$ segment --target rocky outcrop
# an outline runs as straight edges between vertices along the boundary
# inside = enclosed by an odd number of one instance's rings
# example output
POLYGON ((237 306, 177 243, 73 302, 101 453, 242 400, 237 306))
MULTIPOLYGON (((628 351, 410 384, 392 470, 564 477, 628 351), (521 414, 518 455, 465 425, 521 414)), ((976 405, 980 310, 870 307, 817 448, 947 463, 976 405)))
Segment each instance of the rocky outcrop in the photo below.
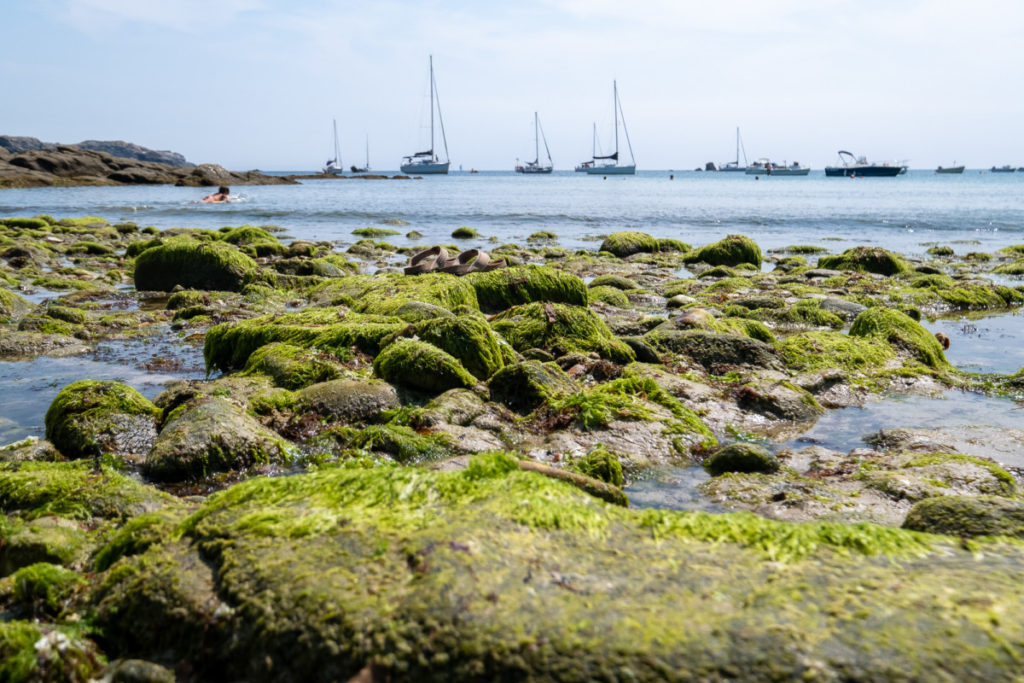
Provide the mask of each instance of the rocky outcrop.
MULTIPOLYGON (((115 157, 160 163, 180 167, 194 167, 192 163, 188 162, 182 154, 166 150, 153 150, 136 144, 118 140, 110 141, 86 140, 73 145, 65 145, 88 150, 104 152, 115 157)), ((0 147, 13 154, 31 151, 55 151, 61 144, 57 143, 44 142, 33 137, 0 135, 0 147)))

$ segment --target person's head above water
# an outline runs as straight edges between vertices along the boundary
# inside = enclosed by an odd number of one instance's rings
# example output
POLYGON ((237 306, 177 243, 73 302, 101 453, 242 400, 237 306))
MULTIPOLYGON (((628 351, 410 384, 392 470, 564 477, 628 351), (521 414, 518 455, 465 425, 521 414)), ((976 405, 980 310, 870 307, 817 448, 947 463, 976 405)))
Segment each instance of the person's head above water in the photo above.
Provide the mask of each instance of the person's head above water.
POLYGON ((221 194, 227 195, 230 191, 229 187, 225 186, 220 186, 218 189, 218 193, 221 194))

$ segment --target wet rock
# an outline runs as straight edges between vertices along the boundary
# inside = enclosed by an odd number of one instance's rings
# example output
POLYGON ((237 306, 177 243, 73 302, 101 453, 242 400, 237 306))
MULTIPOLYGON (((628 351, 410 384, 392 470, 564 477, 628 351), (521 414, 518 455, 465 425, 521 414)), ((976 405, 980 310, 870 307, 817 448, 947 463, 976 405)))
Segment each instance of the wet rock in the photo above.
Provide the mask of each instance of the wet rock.
POLYGON ((828 268, 814 268, 804 272, 803 277, 807 279, 826 279, 843 275, 842 271, 828 268))
POLYGON ((827 297, 820 302, 821 309, 834 314, 846 320, 851 320, 868 308, 864 305, 838 297, 827 297))
POLYGON ((608 236, 601 245, 599 250, 611 253, 621 258, 638 253, 650 253, 659 251, 658 242, 654 237, 645 233, 635 232, 616 232, 608 236))
POLYGON ((102 681, 112 683, 174 683, 177 679, 172 670, 153 662, 136 659, 119 659, 110 662, 103 672, 102 681))
POLYGON ((890 276, 908 272, 913 269, 908 263, 897 255, 881 247, 859 246, 847 250, 838 255, 827 255, 820 258, 818 264, 820 268, 844 271, 858 271, 890 276))
POLYGON ((588 290, 582 279, 570 273, 546 266, 529 265, 504 268, 482 273, 472 273, 463 278, 473 286, 481 310, 492 312, 503 311, 513 306, 540 301, 585 306, 589 303, 588 290))
POLYGON ((411 339, 401 339, 391 344, 381 351, 374 361, 374 369, 376 374, 388 382, 432 394, 437 394, 452 388, 473 386, 477 381, 457 359, 446 352, 428 343, 411 339))
POLYGON ((346 422, 377 422, 383 412, 398 408, 400 404, 395 388, 386 382, 361 380, 338 379, 309 386, 298 393, 299 404, 306 409, 315 411, 325 417, 346 422))
POLYGON ((33 308, 32 304, 16 293, 4 288, 0 288, 0 323, 5 322, 17 322, 33 308))
POLYGON ((747 337, 734 334, 715 334, 699 331, 659 330, 657 335, 648 337, 658 346, 669 352, 686 356, 712 374, 724 374, 731 369, 743 366, 782 370, 783 365, 773 347, 761 341, 747 337))
POLYGON ((382 343, 385 348, 393 339, 408 338, 415 338, 433 345, 454 357, 476 378, 485 381, 504 366, 504 358, 497 338, 483 317, 466 316, 450 317, 427 320, 410 325, 382 343))
POLYGON ((566 395, 575 391, 576 386, 568 376, 554 363, 544 363, 534 360, 528 360, 523 362, 507 366, 493 376, 488 383, 491 400, 502 404, 517 412, 524 414, 528 413, 552 398, 566 395))
POLYGON ((601 445, 577 460, 572 461, 567 469, 610 484, 620 488, 623 486, 623 469, 618 455, 609 451, 601 445))
POLYGON ((61 334, 50 334, 35 332, 23 332, 0 329, 0 358, 7 360, 22 360, 34 358, 41 356, 64 357, 80 355, 89 351, 89 347, 79 339, 61 334))
POLYGON ((970 538, 980 536, 993 536, 998 535, 1024 538, 1024 502, 993 496, 963 497, 947 496, 937 496, 917 502, 907 515, 902 528, 916 531, 970 538))
POLYGON ((892 309, 872 308, 864 311, 856 318, 850 328, 849 335, 853 337, 866 337, 886 340, 889 344, 908 353, 924 364, 936 369, 948 368, 948 363, 944 355, 941 343, 929 332, 918 323, 903 313, 892 309))
POLYGON ((63 458, 50 441, 42 440, 37 437, 28 437, 20 441, 0 446, 0 462, 56 461, 63 458))
POLYGON ((255 278, 258 268, 253 260, 233 247, 221 242, 201 242, 185 237, 178 237, 169 240, 140 254, 136 260, 134 273, 136 289, 142 290, 170 291, 179 285, 188 289, 238 291, 255 278))
POLYGON ((755 242, 747 237, 739 235, 730 235, 717 242, 705 246, 688 254, 684 260, 689 263, 696 262, 701 262, 716 266, 736 266, 742 264, 750 264, 760 269, 762 261, 761 250, 755 242))
POLYGON ((648 343, 642 336, 624 336, 619 339, 631 348, 635 355, 637 362, 646 363, 657 364, 661 362, 660 356, 652 345, 648 343))
POLYGON ((48 563, 61 566, 78 567, 83 566, 92 549, 93 542, 81 523, 60 516, 49 515, 22 522, 16 520, 0 532, 0 577, 9 575, 23 568, 38 563, 48 563))
POLYGON ((156 438, 156 425, 161 411, 131 387, 117 382, 85 380, 66 386, 52 402, 45 416, 46 438, 66 457, 71 459, 97 457, 105 453, 121 455, 141 454, 147 452, 156 438))
POLYGON ((733 443, 714 452, 705 462, 705 467, 714 477, 733 472, 747 473, 758 472, 770 473, 778 471, 781 465, 775 455, 761 446, 749 443, 733 443))
POLYGON ((753 411, 774 419, 805 422, 814 421, 823 414, 824 410, 809 392, 787 381, 754 381, 739 387, 736 391, 738 404, 742 409, 753 411))
POLYGON ((251 354, 246 364, 244 374, 265 374, 272 378, 276 385, 291 390, 297 390, 310 385, 328 381, 337 378, 339 374, 339 365, 329 356, 313 349, 307 349, 280 342, 264 345, 251 354))
POLYGON ((593 311, 585 307, 546 303, 535 303, 513 307, 495 317, 491 326, 519 352, 534 348, 543 348, 553 353, 556 357, 575 352, 595 352, 605 359, 620 363, 627 363, 635 359, 631 348, 614 336, 601 318, 593 311))
POLYGON ((144 474, 155 481, 180 481, 200 479, 217 472, 243 469, 257 465, 283 462, 288 459, 287 444, 276 434, 268 430, 253 418, 224 398, 211 397, 184 411, 164 426, 142 466, 144 474))

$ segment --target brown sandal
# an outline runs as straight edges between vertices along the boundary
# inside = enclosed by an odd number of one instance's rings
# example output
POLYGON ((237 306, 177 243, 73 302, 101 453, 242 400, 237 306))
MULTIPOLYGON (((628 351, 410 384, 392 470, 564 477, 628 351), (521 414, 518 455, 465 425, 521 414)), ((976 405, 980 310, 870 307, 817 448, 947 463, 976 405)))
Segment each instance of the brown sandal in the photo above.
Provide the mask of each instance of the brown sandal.
POLYGON ((476 249, 471 249, 460 254, 457 259, 451 260, 441 269, 444 272, 459 275, 463 275, 470 272, 486 270, 490 260, 486 252, 476 249))
POLYGON ((432 271, 437 269, 448 262, 448 254, 444 247, 436 246, 430 249, 422 251, 413 256, 408 266, 403 269, 406 275, 416 275, 432 271))

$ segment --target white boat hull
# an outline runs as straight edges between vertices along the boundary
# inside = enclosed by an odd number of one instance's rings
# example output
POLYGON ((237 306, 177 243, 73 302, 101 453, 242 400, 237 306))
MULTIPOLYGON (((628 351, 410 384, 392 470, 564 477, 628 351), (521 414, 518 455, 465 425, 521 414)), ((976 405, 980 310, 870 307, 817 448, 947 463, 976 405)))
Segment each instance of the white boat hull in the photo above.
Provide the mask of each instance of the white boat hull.
POLYGON ((450 162, 446 162, 440 163, 431 162, 427 163, 418 163, 404 164, 400 166, 401 172, 407 174, 448 174, 450 162))
POLYGON ((611 166, 587 167, 585 172, 590 175, 635 175, 636 169, 636 165, 615 165, 611 166))

